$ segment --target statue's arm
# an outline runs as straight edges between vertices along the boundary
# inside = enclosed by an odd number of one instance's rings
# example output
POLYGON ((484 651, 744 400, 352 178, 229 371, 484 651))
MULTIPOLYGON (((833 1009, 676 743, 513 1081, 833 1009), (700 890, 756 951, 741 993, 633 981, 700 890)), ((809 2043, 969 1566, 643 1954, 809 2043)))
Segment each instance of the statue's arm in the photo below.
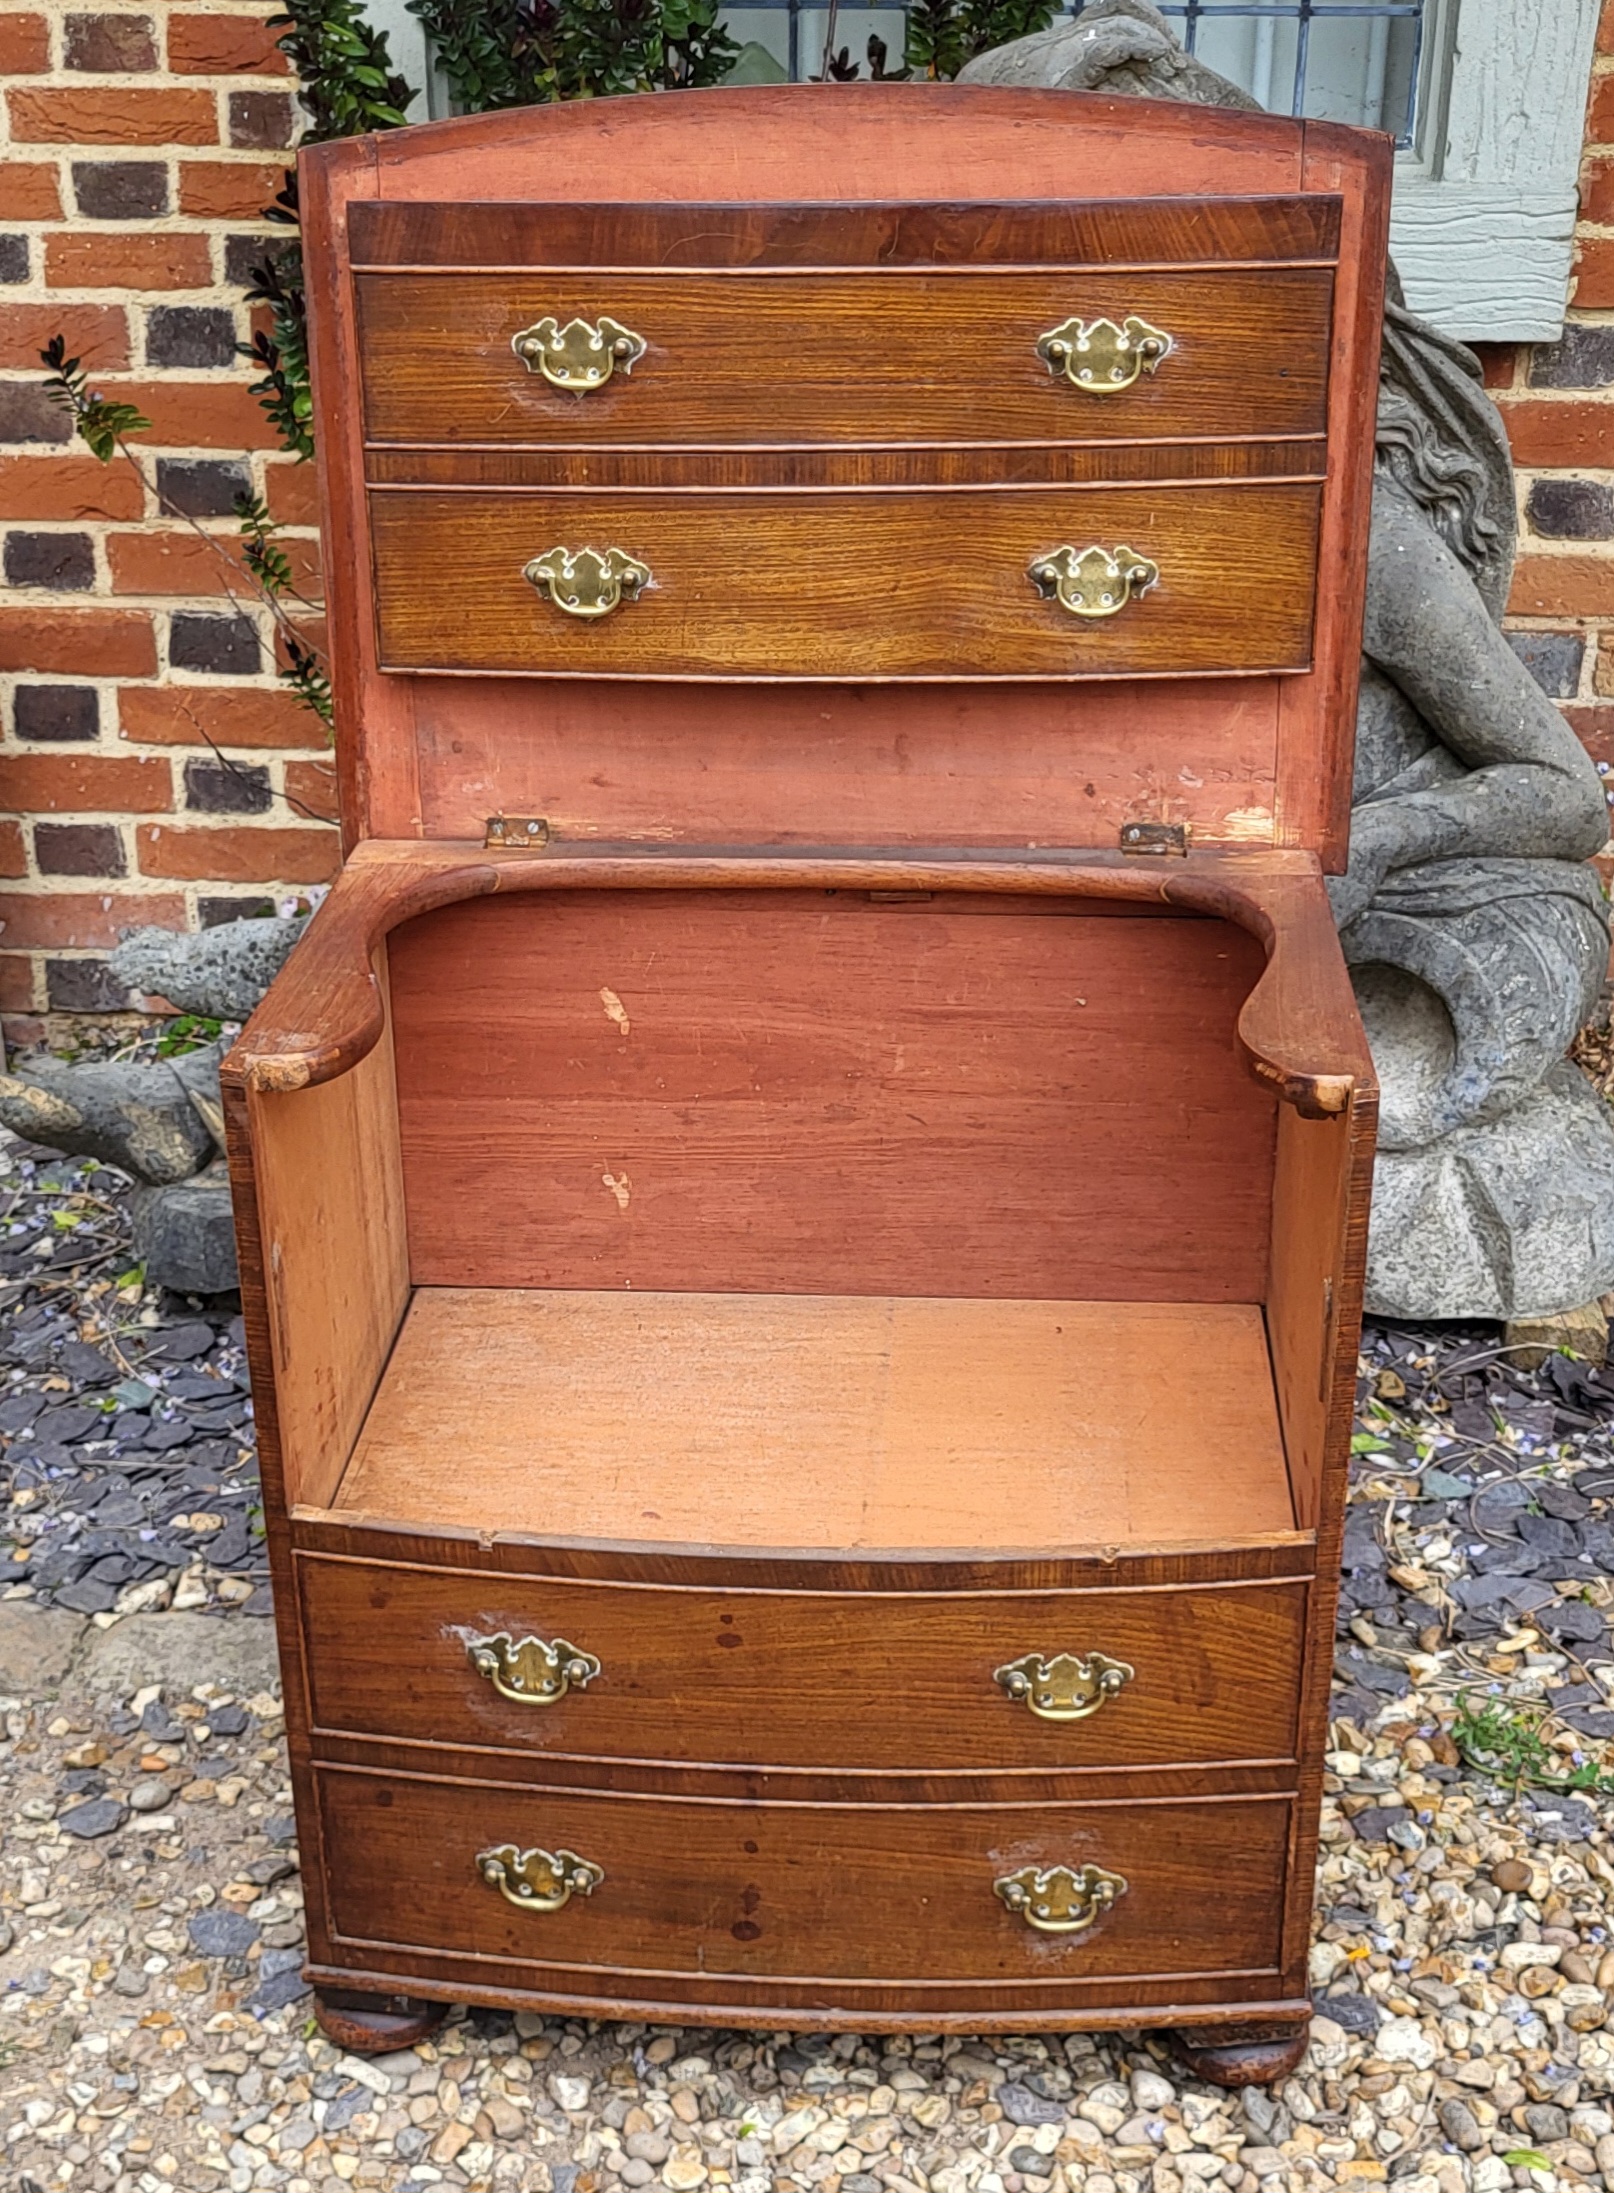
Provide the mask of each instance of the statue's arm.
POLYGON ((1449 751, 1469 766, 1469 775, 1357 809, 1352 827, 1381 874, 1420 860, 1475 856, 1588 858, 1604 844, 1610 828, 1601 779, 1573 730, 1540 690, 1489 615, 1471 577, 1411 497, 1382 478, 1375 486, 1364 651, 1403 692, 1449 751))

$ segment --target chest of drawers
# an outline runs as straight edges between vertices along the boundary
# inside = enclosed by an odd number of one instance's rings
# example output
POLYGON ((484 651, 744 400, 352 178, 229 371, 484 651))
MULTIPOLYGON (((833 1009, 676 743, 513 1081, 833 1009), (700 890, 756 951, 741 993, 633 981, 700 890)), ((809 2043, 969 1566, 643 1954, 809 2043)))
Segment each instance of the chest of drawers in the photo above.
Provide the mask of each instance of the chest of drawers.
POLYGON ((391 2046, 453 2000, 712 2024, 932 2031, 1167 2025, 1212 2077, 1269 2076, 1298 2052, 1375 1090, 1323 890, 1347 821, 1388 148, 1362 132, 1124 101, 943 86, 824 87, 603 102, 442 124, 303 156, 347 868, 225 1070, 318 2015, 348 2046, 391 2046))

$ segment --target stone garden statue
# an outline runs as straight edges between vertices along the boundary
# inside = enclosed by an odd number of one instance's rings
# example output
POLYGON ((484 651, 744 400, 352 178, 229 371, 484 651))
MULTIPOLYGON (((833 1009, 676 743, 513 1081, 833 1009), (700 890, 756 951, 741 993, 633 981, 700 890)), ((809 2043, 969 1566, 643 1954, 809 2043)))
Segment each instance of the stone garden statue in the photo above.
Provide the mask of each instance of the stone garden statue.
MULTIPOLYGON (((219 1087, 220 1040, 172 1058, 146 1061, 33 1062, 17 1075, 0 1073, 0 1123, 30 1141, 115 1166, 135 1179, 131 1208, 135 1249, 151 1281, 180 1292, 210 1294, 235 1287, 237 1272, 219 1087)), ((243 920, 188 936, 150 927, 129 935, 112 956, 113 972, 132 989, 164 998, 184 1012, 243 1022, 259 1001, 306 924, 301 920, 243 920)))
MULTIPOLYGON (((1609 953, 1609 912, 1590 860, 1610 830, 1602 782, 1576 736, 1526 671, 1499 628, 1514 563, 1516 523, 1511 460, 1502 424, 1472 353, 1406 309, 1393 273, 1385 318, 1349 870, 1329 887, 1383 1091, 1367 1278, 1368 1308, 1395 1317, 1538 1319, 1588 1304, 1614 1286, 1614 1116, 1564 1052, 1598 1000, 1609 953)), ((1077 17, 977 58, 963 80, 1158 97, 1249 109, 1256 102, 1187 53, 1148 0, 1095 0, 1077 17)))

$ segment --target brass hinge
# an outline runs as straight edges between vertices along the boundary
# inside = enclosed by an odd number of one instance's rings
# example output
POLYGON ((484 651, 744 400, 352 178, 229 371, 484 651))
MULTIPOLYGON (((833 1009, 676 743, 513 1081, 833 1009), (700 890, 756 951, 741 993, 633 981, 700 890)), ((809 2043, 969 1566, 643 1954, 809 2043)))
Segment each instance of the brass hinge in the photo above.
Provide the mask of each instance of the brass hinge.
POLYGON ((1123 854, 1157 856, 1185 856, 1187 851, 1187 828, 1186 824, 1146 821, 1135 821, 1122 825, 1119 835, 1119 846, 1123 854))
POLYGON ((484 838, 484 848, 514 851, 536 851, 544 849, 550 841, 550 826, 546 819, 538 817, 506 816, 500 814, 487 819, 484 838))

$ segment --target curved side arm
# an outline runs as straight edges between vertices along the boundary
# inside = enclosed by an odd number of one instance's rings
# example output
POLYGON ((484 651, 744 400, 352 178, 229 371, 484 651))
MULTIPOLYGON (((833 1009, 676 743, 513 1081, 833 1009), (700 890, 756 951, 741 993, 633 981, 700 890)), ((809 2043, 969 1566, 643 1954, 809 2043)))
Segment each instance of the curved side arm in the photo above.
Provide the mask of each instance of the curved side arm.
POLYGON ((369 841, 358 850, 223 1065, 229 1082, 260 1091, 290 1091, 337 1078, 362 1059, 380 1037, 384 1014, 373 968, 374 950, 391 929, 438 906, 497 892, 567 888, 831 888, 998 892, 1166 903, 1229 920, 1257 936, 1268 964, 1240 1011, 1237 1034, 1252 1071, 1305 1117, 1331 1117, 1374 1088, 1373 1072, 1317 860, 1310 853, 1203 851, 1157 866, 1109 852, 1001 856, 824 852, 707 853, 601 848, 536 856, 491 854, 465 844, 369 841))

